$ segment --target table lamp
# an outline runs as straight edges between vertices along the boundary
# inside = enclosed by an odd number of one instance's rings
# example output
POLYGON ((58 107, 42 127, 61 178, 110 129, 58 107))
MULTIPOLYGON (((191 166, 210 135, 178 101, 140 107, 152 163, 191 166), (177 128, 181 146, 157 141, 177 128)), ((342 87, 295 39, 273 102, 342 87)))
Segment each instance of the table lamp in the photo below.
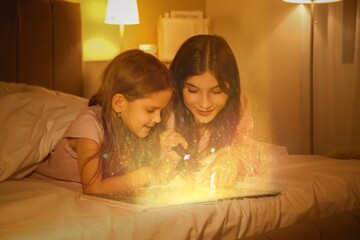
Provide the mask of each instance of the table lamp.
POLYGON ((124 50, 123 46, 124 32, 124 26, 126 25, 139 24, 139 16, 138 12, 137 1, 135 0, 108 0, 106 12, 105 21, 103 21, 107 24, 115 24, 120 26, 120 52, 124 50))

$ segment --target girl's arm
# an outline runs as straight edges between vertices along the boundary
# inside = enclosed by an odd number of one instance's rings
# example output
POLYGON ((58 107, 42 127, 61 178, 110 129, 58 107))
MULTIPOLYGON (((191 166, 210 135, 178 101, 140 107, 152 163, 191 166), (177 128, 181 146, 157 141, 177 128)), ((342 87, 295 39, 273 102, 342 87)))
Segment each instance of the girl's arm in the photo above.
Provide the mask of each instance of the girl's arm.
POLYGON ((110 177, 108 178, 103 178, 101 169, 98 171, 100 161, 98 157, 92 158, 89 162, 89 159, 97 153, 99 149, 99 145, 95 141, 88 139, 76 139, 76 150, 78 157, 79 170, 83 188, 83 193, 99 193, 122 192, 130 192, 135 189, 149 184, 155 181, 158 176, 153 168, 149 167, 143 167, 121 176, 110 177))

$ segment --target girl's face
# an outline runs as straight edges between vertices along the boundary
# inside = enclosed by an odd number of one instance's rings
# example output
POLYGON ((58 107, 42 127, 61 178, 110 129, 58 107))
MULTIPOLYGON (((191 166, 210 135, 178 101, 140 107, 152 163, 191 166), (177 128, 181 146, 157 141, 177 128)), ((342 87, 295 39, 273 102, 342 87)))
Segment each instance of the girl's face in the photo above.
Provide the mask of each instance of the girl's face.
POLYGON ((228 98, 228 94, 222 91, 217 80, 211 73, 208 71, 200 75, 190 76, 185 82, 185 86, 183 90, 183 94, 184 102, 186 106, 193 114, 195 119, 198 124, 206 124, 211 122, 223 108, 226 103, 228 98))
POLYGON ((137 99, 131 102, 124 99, 122 100, 124 101, 120 115, 122 119, 129 129, 136 135, 141 138, 145 138, 154 126, 161 121, 160 115, 161 111, 168 103, 172 95, 172 90, 169 89, 153 93, 144 98, 137 99))

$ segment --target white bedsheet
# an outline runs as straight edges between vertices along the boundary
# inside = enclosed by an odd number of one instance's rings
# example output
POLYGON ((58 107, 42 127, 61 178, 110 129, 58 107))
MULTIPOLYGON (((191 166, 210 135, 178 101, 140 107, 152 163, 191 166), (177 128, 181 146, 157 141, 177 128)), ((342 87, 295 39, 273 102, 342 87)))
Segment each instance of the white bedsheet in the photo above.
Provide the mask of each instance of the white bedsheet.
POLYGON ((159 209, 142 212, 104 204, 80 200, 81 185, 73 183, 37 179, 33 177, 20 180, 6 180, 0 184, 0 239, 175 239, 233 239, 258 233, 299 222, 353 209, 360 207, 360 160, 338 160, 318 156, 292 155, 279 157, 280 164, 271 170, 271 177, 266 181, 281 191, 281 195, 275 197, 228 200, 212 204, 159 209))

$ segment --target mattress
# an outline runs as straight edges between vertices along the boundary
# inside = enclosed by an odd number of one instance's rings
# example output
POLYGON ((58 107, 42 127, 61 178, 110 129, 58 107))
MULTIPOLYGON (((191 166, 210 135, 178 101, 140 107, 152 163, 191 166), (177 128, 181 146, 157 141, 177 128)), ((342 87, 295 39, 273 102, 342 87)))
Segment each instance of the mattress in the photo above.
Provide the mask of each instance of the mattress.
POLYGON ((145 211, 140 211, 95 201, 85 201, 80 199, 82 192, 81 185, 77 183, 59 181, 47 179, 41 179, 34 176, 17 180, 9 179, 0 183, 0 239, 7 239, 183 239, 232 239, 264 232, 273 229, 353 209, 360 207, 360 160, 341 160, 311 155, 284 155, 278 157, 278 165, 271 168, 269 175, 265 178, 250 177, 241 181, 248 186, 254 186, 265 183, 280 190, 281 194, 276 196, 257 198, 232 199, 206 204, 187 205, 169 208, 162 208, 145 211))

